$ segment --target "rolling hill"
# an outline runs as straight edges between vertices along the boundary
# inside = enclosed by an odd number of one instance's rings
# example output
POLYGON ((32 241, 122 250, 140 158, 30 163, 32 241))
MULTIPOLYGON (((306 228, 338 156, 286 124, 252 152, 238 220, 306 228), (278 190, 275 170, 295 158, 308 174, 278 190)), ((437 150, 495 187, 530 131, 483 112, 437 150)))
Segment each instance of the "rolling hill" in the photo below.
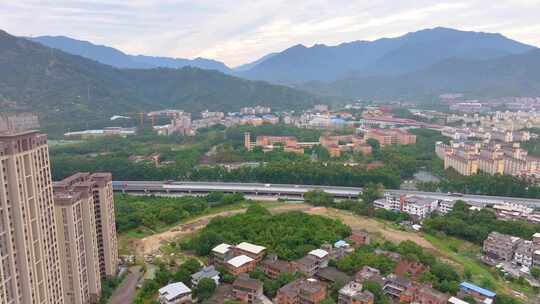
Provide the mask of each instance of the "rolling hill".
POLYGON ((12 36, 0 30, 0 108, 7 110, 31 110, 41 114, 41 121, 46 125, 61 125, 74 128, 83 125, 92 126, 94 122, 106 120, 110 115, 172 107, 189 111, 212 110, 234 111, 243 106, 259 104, 272 106, 277 109, 308 107, 318 100, 312 95, 286 87, 246 80, 226 75, 220 72, 188 67, 177 69, 160 68, 156 69, 120 69, 78 56, 65 53, 22 38, 12 36))
POLYGON ((426 68, 432 65, 451 58, 478 60, 496 58, 513 54, 522 54, 535 48, 510 39, 498 34, 462 31, 440 27, 411 33, 395 38, 384 38, 373 41, 358 41, 331 46, 319 44, 312 47, 297 45, 273 56, 240 73, 242 77, 280 83, 297 84, 312 81, 319 81, 330 82, 347 77, 352 74, 363 76, 384 76, 405 74, 426 68))

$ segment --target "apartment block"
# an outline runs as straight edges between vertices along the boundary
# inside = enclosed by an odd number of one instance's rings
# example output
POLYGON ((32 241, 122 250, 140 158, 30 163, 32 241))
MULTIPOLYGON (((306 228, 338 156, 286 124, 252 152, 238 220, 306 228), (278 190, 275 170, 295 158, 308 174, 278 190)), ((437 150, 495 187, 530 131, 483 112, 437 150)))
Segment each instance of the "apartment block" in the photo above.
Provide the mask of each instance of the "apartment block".
POLYGON ((64 289, 64 303, 77 304, 96 303, 100 295, 90 293, 89 278, 89 272, 93 271, 94 284, 96 280, 95 274, 99 275, 99 269, 97 263, 91 264, 87 264, 87 250, 92 248, 86 248, 85 235, 84 230, 88 227, 84 227, 83 218, 83 205, 89 201, 83 200, 79 192, 69 193, 55 193, 54 197, 55 205, 55 215, 57 224, 58 238, 58 243, 60 254, 62 277, 64 289))
POLYGON ((512 261, 515 252, 522 240, 518 237, 514 237, 509 235, 502 234, 497 232, 491 232, 488 236, 483 243, 483 251, 486 256, 492 259, 497 260, 512 261))
MULTIPOLYGON (((118 266, 118 254, 115 218, 114 203, 112 187, 112 177, 110 173, 77 173, 55 184, 55 188, 73 191, 85 191, 92 196, 95 227, 95 238, 97 242, 98 259, 99 271, 101 277, 113 277, 117 274, 118 266)), ((88 225, 91 225, 90 220, 91 216, 88 214, 88 225)), ((87 212, 91 212, 89 206, 87 212)))
POLYGON ((276 298, 274 302, 278 304, 317 304, 321 302, 326 298, 327 292, 327 288, 325 284, 317 280, 312 278, 308 279, 300 278, 280 288, 277 293, 276 298))
POLYGON ((63 292, 57 235, 49 157, 46 135, 33 131, 13 132, 9 130, 3 130, 0 134, 0 303, 7 304, 64 304, 63 292))
POLYGON ((467 176, 473 175, 478 173, 478 160, 476 157, 467 155, 447 154, 444 159, 444 169, 452 168, 462 175, 467 176))
POLYGON ((247 274, 240 274, 237 278, 233 283, 233 287, 232 292, 234 298, 243 303, 252 304, 257 303, 263 294, 263 287, 262 283, 258 280, 250 278, 247 274))
POLYGON ((354 281, 351 281, 341 288, 338 293, 338 304, 374 304, 374 296, 371 292, 367 291, 362 291, 362 284, 354 281))
POLYGON ((407 131, 399 129, 369 129, 365 134, 364 138, 367 140, 370 139, 374 139, 378 141, 381 147, 388 145, 393 145, 397 144, 402 145, 408 145, 416 143, 416 136, 412 134, 407 131))
POLYGON ((518 176, 526 176, 536 174, 540 168, 540 159, 528 155, 527 151, 521 149, 519 143, 514 143, 510 145, 471 143, 460 142, 447 145, 441 142, 437 142, 435 149, 437 156, 444 160, 444 165, 445 169, 452 168, 462 175, 469 175, 476 174, 480 171, 491 175, 500 174, 504 174, 518 176))
MULTIPOLYGON (((95 303, 101 295, 101 275, 99 265, 99 257, 93 191, 94 183, 91 181, 84 181, 85 173, 78 173, 61 181, 53 184, 54 191, 55 211, 58 226, 59 240, 65 243, 60 244, 61 250, 60 254, 62 261, 62 267, 64 286, 74 285, 74 283, 67 279, 66 274, 72 278, 76 278, 80 282, 85 282, 85 284, 80 283, 80 288, 88 289, 83 294, 89 294, 90 303, 95 303), (74 263, 78 261, 81 263, 73 265, 70 262, 74 263), (83 243, 79 243, 81 238, 83 243), (78 255, 82 257, 77 259, 78 255), (72 231, 73 227, 77 228, 72 231)), ((73 303, 79 303, 75 301, 70 301, 73 303)))

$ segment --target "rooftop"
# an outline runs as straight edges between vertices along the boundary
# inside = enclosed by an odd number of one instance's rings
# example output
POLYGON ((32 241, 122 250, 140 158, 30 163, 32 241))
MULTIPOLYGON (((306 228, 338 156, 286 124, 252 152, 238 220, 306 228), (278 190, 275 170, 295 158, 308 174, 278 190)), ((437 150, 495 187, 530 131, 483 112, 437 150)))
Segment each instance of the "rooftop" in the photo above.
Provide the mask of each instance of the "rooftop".
POLYGON ((258 254, 266 249, 265 247, 256 245, 246 242, 242 242, 235 247, 241 250, 255 254, 258 254))
POLYGON ((471 304, 467 302, 455 297, 451 297, 448 301, 449 304, 471 304))
POLYGON ((219 273, 215 268, 213 265, 212 266, 208 266, 203 268, 198 272, 194 273, 191 277, 192 277, 192 279, 198 280, 202 278, 212 278, 219 274, 219 273))
POLYGON ((237 277, 233 284, 233 287, 239 287, 252 290, 256 290, 262 287, 262 283, 259 280, 250 278, 248 275, 242 274, 237 277))
POLYGON ((242 266, 246 264, 247 263, 254 261, 253 259, 245 255, 239 255, 241 256, 237 256, 227 261, 227 263, 237 268, 242 266))
POLYGON ((333 282, 344 282, 342 283, 348 282, 352 279, 350 276, 334 267, 324 267, 326 268, 322 268, 317 271, 316 276, 322 280, 333 282))
POLYGON ((232 246, 228 244, 224 243, 221 243, 223 244, 218 245, 212 249, 212 252, 219 253, 219 254, 223 254, 227 253, 232 246))
POLYGON ((496 296, 496 293, 478 286, 474 284, 467 282, 463 282, 458 286, 461 288, 468 289, 474 291, 487 297, 492 298, 496 296))
POLYGON ((191 293, 191 289, 187 287, 184 283, 180 282, 176 282, 178 283, 172 283, 164 287, 159 289, 159 292, 160 296, 164 297, 169 301, 170 301, 176 298, 181 295, 191 293))
POLYGON ((309 252, 309 255, 312 255, 318 258, 323 258, 327 256, 328 254, 328 252, 324 250, 320 249, 316 249, 309 252))

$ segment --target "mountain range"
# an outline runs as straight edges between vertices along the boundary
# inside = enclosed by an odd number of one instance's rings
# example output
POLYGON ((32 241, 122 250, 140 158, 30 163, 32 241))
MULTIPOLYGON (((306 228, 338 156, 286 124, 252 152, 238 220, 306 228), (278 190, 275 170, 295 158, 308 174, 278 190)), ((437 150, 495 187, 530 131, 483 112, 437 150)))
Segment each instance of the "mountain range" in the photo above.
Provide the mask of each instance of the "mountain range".
POLYGON ((87 42, 60 36, 43 36, 30 39, 50 47, 72 54, 81 56, 119 68, 136 68, 145 69, 159 67, 178 68, 189 66, 210 70, 214 70, 252 80, 262 80, 275 83, 291 85, 299 85, 310 82, 332 82, 344 79, 352 79, 360 77, 397 76, 419 71, 450 59, 473 60, 484 60, 500 58, 508 55, 523 54, 536 48, 535 47, 515 41, 498 34, 466 31, 438 27, 410 33, 394 38, 383 38, 372 41, 355 41, 332 46, 317 44, 311 47, 297 45, 280 52, 270 53, 255 61, 231 69, 221 62, 209 59, 198 58, 193 60, 176 58, 129 55, 110 47, 97 45, 87 42))
POLYGON ((74 128, 100 120, 107 120, 110 115, 168 108, 176 108, 191 111, 212 110, 237 111, 240 107, 261 104, 278 109, 307 107, 318 100, 313 95, 283 86, 273 85, 264 82, 250 81, 227 75, 220 72, 188 67, 176 69, 164 68, 142 69, 120 69, 79 56, 66 53, 23 38, 18 38, 0 30, 0 109, 5 110, 28 110, 40 113, 45 124, 63 125, 64 129, 68 126, 74 128))
POLYGON ((39 37, 31 39, 16 37, 0 31, 0 108, 11 110, 35 110, 55 119, 56 123, 77 123, 95 121, 108 115, 170 107, 180 108, 188 111, 211 110, 235 111, 242 106, 257 104, 268 105, 278 109, 297 109, 310 106, 314 103, 346 98, 399 99, 431 98, 442 93, 464 93, 468 96, 491 97, 516 96, 540 96, 540 52, 538 48, 509 39, 499 34, 460 31, 446 28, 435 28, 407 34, 400 37, 345 43, 335 46, 316 45, 312 47, 298 45, 277 53, 271 53, 255 61, 231 70, 221 63, 206 59, 185 60, 163 57, 135 56, 107 47, 62 37, 39 37), (287 85, 273 85, 268 82, 287 85))
POLYGON ((488 98, 493 97, 522 96, 540 96, 540 49, 533 49, 525 53, 481 60, 463 59, 455 58, 447 59, 420 70, 400 75, 386 76, 373 76, 353 75, 347 78, 328 83, 320 82, 313 82, 304 84, 298 87, 315 94, 346 97, 351 98, 363 98, 381 100, 398 98, 405 99, 430 99, 444 93, 455 92, 463 93, 468 97, 488 98))
POLYGON ((117 49, 108 46, 98 45, 92 43, 63 36, 39 36, 28 38, 28 39, 39 43, 51 48, 58 49, 70 54, 77 55, 119 68, 147 69, 160 67, 173 68, 180 68, 188 66, 210 70, 217 70, 226 73, 232 73, 232 70, 223 63, 215 60, 202 58, 189 59, 138 55, 129 55, 117 49))
POLYGON ((336 46, 330 46, 319 44, 309 47, 302 45, 295 45, 239 74, 246 78, 282 83, 296 84, 314 81, 330 82, 348 77, 352 74, 364 76, 389 76, 403 74, 426 68, 444 60, 453 58, 477 60, 497 58, 514 54, 521 54, 533 49, 534 47, 507 38, 498 34, 462 31, 439 27, 406 34, 396 38, 384 38, 373 41, 358 41, 340 44, 336 46))

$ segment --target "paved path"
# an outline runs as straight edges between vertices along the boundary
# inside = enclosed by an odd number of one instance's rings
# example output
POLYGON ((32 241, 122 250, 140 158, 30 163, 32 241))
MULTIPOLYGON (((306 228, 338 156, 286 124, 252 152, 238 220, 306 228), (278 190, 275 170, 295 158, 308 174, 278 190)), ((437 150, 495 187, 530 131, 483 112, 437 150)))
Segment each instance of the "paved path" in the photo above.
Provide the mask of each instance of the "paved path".
POLYGON ((109 304, 127 304, 132 303, 135 296, 136 290, 136 286, 139 280, 142 276, 142 273, 140 272, 141 266, 134 266, 128 269, 128 273, 126 277, 123 281, 121 285, 115 290, 109 301, 109 304))

